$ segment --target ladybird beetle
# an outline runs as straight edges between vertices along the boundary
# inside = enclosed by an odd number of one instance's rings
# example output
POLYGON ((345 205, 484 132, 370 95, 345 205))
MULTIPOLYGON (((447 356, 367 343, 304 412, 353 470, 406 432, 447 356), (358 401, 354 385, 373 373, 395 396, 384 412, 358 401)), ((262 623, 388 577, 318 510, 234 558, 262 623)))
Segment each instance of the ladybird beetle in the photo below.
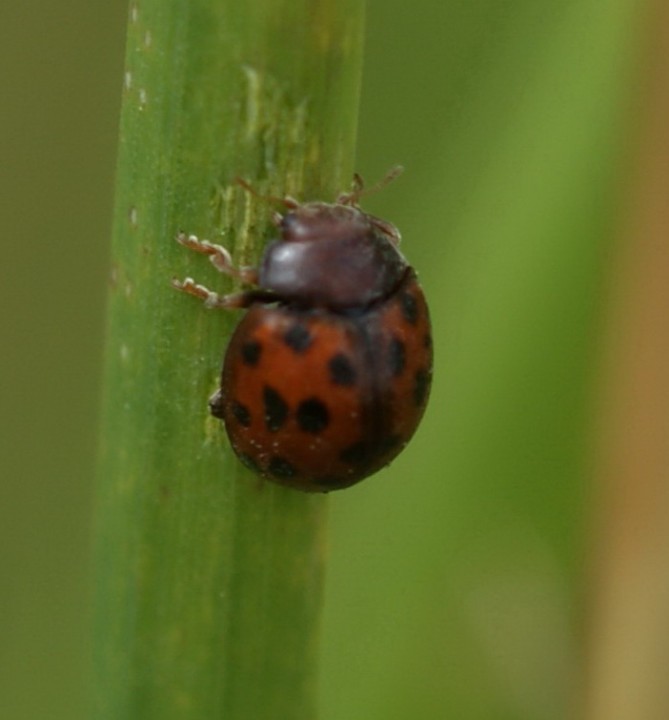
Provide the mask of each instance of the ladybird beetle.
MULTIPOLYGON (((394 225, 362 211, 359 206, 364 184, 356 174, 351 192, 341 194, 334 203, 281 200, 288 212, 273 216, 280 237, 266 247, 258 268, 234 268, 229 252, 224 247, 181 233, 176 240, 185 247, 208 256, 216 268, 251 287, 243 292, 221 296, 187 278, 173 286, 203 300, 207 308, 247 308, 231 339, 225 355, 219 390, 210 399, 211 414, 223 421, 233 449, 243 464, 268 480, 301 490, 326 492, 351 486, 390 463, 408 443, 420 421, 428 400, 432 371, 432 343, 428 308, 416 274, 399 251, 400 233, 394 225)), ((395 167, 373 190, 378 189, 402 171, 395 167)), ((239 183, 255 195, 255 191, 240 179, 239 183)))

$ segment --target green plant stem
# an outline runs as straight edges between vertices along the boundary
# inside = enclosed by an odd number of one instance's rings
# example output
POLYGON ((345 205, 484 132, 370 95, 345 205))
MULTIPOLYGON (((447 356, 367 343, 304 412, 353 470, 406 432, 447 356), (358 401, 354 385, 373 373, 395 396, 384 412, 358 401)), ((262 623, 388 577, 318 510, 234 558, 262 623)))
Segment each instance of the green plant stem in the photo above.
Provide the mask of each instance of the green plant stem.
POLYGON ((216 387, 227 336, 236 319, 233 314, 205 312, 200 303, 171 289, 170 278, 189 275, 223 293, 236 289, 201 257, 183 250, 173 239, 181 229, 226 244, 239 263, 254 263, 271 232, 271 206, 234 185, 236 175, 248 179, 260 192, 309 199, 333 197, 351 178, 359 90, 363 4, 355 0, 148 0, 131 4, 116 198, 97 518, 96 585, 96 719, 297 719, 314 718, 319 621, 324 567, 325 497, 308 495, 263 482, 243 469, 232 455, 219 422, 208 416, 207 397, 216 387))

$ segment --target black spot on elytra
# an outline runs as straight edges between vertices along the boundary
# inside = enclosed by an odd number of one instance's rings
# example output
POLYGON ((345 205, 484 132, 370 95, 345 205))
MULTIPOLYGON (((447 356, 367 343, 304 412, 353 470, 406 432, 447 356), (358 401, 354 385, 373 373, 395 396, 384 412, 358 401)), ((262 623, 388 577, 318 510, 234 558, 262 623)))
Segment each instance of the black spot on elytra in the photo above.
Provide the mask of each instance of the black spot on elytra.
POLYGON ((355 467, 364 467, 370 464, 404 444, 401 436, 393 434, 380 439, 378 442, 371 445, 361 441, 350 446, 341 452, 339 457, 343 462, 355 467))
POLYGON ((329 413, 327 408, 321 401, 316 398, 310 398, 301 402, 298 407, 296 414, 297 422, 302 430, 314 434, 318 434, 329 425, 329 413))
POLYGON ((241 351, 242 361, 249 366, 254 366, 258 364, 262 351, 262 347, 258 341, 252 340, 242 344, 241 351))
POLYGON ((405 292, 400 295, 400 300, 402 313, 407 322, 414 326, 417 322, 418 318, 418 306, 415 298, 412 294, 405 292))
POLYGON ((296 475, 296 471, 292 464, 291 464, 285 459, 278 456, 273 456, 270 461, 268 467, 269 473, 276 477, 286 479, 294 477, 296 475))
POLYGON ((356 371, 348 357, 340 353, 331 357, 328 364, 331 380, 335 385, 346 386, 350 386, 355 384, 357 377, 356 371))
POLYGON ((404 343, 398 338, 393 338, 390 344, 389 357, 388 356, 391 373, 395 376, 401 375, 405 368, 406 362, 406 348, 404 343))
POLYGON ((423 369, 420 369, 416 371, 414 379, 414 400, 416 405, 420 406, 424 404, 429 386, 430 382, 430 375, 428 371, 423 369))
POLYGON ((402 438, 398 435, 394 434, 386 437, 381 440, 379 444, 379 455, 383 455, 397 448, 402 442, 402 438))
POLYGON ((249 469, 256 473, 260 473, 260 469, 258 465, 254 459, 248 455, 244 453, 238 453, 238 458, 242 464, 243 464, 249 469))
POLYGON ((279 393, 269 386, 265 386, 263 390, 263 400, 265 411, 265 421, 268 430, 272 432, 278 431, 285 421, 288 413, 288 407, 286 403, 279 393))
POLYGON ((428 349, 432 348, 432 337, 430 333, 426 333, 424 337, 424 347, 428 349))
POLYGON ((305 351, 309 348, 313 341, 312 335, 307 327, 299 323, 296 323, 289 328, 285 333, 283 337, 284 343, 297 353, 301 353, 305 351))
POLYGON ((358 442, 348 447, 341 452, 339 456, 343 462, 352 465, 359 465, 363 464, 368 460, 369 454, 368 446, 363 442, 358 442))
POLYGON ((245 427, 249 427, 251 423, 251 417, 249 409, 244 405, 234 400, 230 408, 234 417, 241 425, 245 427))

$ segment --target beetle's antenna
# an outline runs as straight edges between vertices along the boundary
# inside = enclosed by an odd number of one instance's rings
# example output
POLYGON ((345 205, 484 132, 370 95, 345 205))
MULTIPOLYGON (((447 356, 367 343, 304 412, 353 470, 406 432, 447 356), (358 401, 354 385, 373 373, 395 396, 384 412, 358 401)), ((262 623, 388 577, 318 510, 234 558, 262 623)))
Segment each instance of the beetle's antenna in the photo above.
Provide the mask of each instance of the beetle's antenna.
POLYGON ((400 165, 396 165, 389 170, 381 180, 369 188, 365 188, 363 179, 358 173, 354 173, 351 191, 346 193, 342 193, 337 199, 337 203, 347 205, 357 205, 360 198, 375 193, 382 189, 396 179, 404 171, 404 167, 400 165))

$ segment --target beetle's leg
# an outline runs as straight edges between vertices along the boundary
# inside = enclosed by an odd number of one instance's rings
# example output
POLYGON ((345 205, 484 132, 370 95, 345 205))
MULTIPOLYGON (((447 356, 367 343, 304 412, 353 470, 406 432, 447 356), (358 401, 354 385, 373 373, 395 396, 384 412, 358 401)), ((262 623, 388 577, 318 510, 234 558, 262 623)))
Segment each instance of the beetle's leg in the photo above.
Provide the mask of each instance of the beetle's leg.
POLYGON ((172 285, 177 289, 204 301, 205 308, 231 308, 246 307, 241 299, 246 293, 237 293, 229 295, 222 295, 210 290, 206 286, 196 283, 192 278, 188 277, 181 281, 173 278, 172 285))
POLYGON ((200 240, 194 235, 190 235, 182 232, 177 235, 176 239, 180 244, 189 249, 202 254, 208 255, 211 262, 218 271, 236 278, 246 284, 257 284, 258 276, 256 269, 249 267, 244 267, 236 268, 233 263, 229 251, 221 245, 215 244, 207 240, 200 240))
POLYGON ((222 420, 224 419, 224 398, 223 394, 220 389, 214 392, 210 397, 208 402, 211 414, 215 417, 222 420))
POLYGON ((181 281, 174 279, 172 281, 172 286, 181 291, 203 300, 206 308, 241 309, 247 308, 255 302, 263 302, 268 303, 277 301, 275 295, 267 291, 259 290, 251 290, 223 295, 213 292, 203 285, 196 283, 192 278, 188 277, 181 281))

